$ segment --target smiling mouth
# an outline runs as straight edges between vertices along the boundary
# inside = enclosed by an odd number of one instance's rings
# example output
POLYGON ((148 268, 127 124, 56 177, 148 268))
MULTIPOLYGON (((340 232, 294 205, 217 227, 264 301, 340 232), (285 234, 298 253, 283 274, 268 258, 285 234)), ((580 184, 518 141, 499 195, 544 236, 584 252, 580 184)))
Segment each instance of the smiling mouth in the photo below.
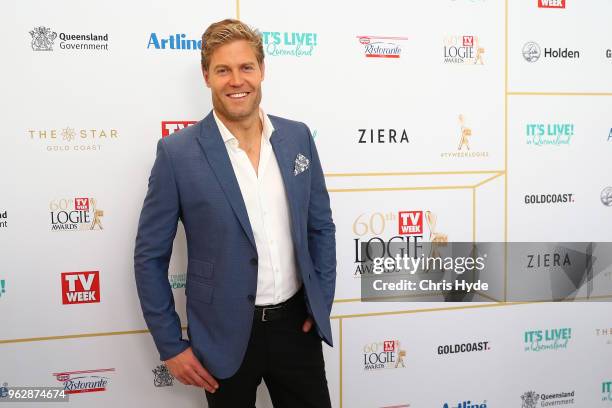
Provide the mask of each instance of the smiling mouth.
POLYGON ((227 94, 228 97, 234 99, 240 99, 245 97, 250 93, 248 92, 241 92, 239 93, 235 93, 227 94))

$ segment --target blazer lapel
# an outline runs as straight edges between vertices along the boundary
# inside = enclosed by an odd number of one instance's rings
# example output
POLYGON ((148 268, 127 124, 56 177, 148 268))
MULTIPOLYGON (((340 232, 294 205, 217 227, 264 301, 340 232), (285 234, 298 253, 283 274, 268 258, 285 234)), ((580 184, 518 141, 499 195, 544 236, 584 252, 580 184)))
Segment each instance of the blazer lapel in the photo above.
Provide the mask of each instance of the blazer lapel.
POLYGON ((278 163, 285 188, 291 216, 291 229, 294 241, 297 244, 301 235, 298 230, 299 226, 295 205, 294 164, 294 158, 292 159, 289 147, 289 142, 282 128, 277 127, 277 123, 273 123, 275 129, 270 139, 271 144, 278 163))
POLYGON ((228 154, 212 112, 204 119, 202 129, 199 135, 198 140, 210 165, 222 188, 230 204, 249 240, 256 250, 256 246, 246 207, 228 154))

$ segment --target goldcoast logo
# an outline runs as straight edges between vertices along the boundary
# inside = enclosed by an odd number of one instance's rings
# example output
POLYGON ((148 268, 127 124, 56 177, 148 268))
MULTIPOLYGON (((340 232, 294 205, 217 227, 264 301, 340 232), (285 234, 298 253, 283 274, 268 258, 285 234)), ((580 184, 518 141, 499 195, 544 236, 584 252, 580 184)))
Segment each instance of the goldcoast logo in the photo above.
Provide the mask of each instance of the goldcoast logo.
POLYGON ((51 221, 50 226, 52 231, 84 231, 103 230, 101 219, 104 215, 104 211, 97 207, 97 200, 94 198, 70 198, 68 199, 60 199, 52 200, 49 205, 51 221))
POLYGON ((315 49, 318 45, 318 37, 317 33, 307 32, 270 32, 264 31, 262 34, 264 49, 267 55, 274 57, 278 56, 299 57, 312 57, 315 49))
POLYGON ((370 371, 384 369, 405 368, 404 358, 406 357, 406 350, 401 349, 399 340, 385 340, 385 341, 366 344, 363 349, 363 358, 364 370, 370 371))

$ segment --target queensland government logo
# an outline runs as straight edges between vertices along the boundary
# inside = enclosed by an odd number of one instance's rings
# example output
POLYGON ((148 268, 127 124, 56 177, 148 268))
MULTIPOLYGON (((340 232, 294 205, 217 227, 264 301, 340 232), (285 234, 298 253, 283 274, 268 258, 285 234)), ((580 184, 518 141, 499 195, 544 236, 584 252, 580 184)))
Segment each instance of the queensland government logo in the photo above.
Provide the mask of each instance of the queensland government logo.
POLYGON ((575 125, 571 123, 530 123, 526 125, 526 141, 528 145, 539 146, 558 146, 569 145, 574 134, 575 125))
POLYGON ((521 395, 522 404, 521 408, 530 408, 545 407, 560 406, 573 405, 574 401, 575 391, 573 390, 570 392, 561 392, 549 394, 543 393, 538 393, 535 391, 528 391, 521 395))
POLYGON ((51 222, 50 226, 52 231, 84 231, 103 230, 102 221, 105 212, 97 206, 97 199, 89 197, 78 197, 76 198, 66 198, 54 199, 49 203, 51 222))
POLYGON ((524 334, 524 352, 537 352, 554 350, 567 349, 572 335, 572 328, 554 328, 552 329, 525 331, 524 334))
POLYGON ((465 400, 454 404, 446 402, 442 407, 443 408, 487 408, 487 401, 485 400, 481 402, 474 402, 470 400, 465 400))
POLYGON ((441 157, 450 159, 457 158, 482 158, 490 156, 488 151, 476 151, 471 149, 471 140, 473 136, 473 131, 471 126, 469 126, 465 116, 461 113, 458 117, 458 135, 459 143, 456 151, 446 152, 441 153, 441 157))
POLYGON ((366 344, 363 349, 363 358, 364 370, 370 371, 374 370, 400 368, 405 368, 404 358, 406 357, 406 351, 401 348, 399 340, 385 340, 380 342, 375 342, 366 344))
POLYGON ((189 38, 187 34, 183 33, 176 33, 167 35, 151 32, 149 35, 147 45, 147 49, 160 50, 190 50, 201 51, 202 39, 197 39, 189 38))
POLYGON ((170 372, 165 364, 160 364, 153 370, 154 378, 153 382, 155 387, 161 387, 172 386, 174 378, 170 372))
POLYGON ((7 210, 3 211, 5 212, 0 211, 0 228, 7 228, 8 221, 8 217, 7 210))
POLYGON ((566 0, 538 0, 538 8, 543 8, 564 9, 566 6, 566 0))
MULTIPOLYGON (((373 276, 373 262, 375 258, 386 258, 395 256, 395 246, 401 246, 402 256, 415 257, 422 255, 421 243, 425 235, 425 222, 429 230, 428 239, 432 242, 444 243, 448 241, 448 236, 437 230, 437 217, 432 211, 414 210, 401 210, 396 212, 377 212, 360 214, 354 221, 352 227, 354 242, 355 257, 354 261, 355 267, 354 277, 359 278, 366 274, 373 276)), ((394 269, 385 271, 385 273, 400 271, 394 269)))
POLYGON ((603 189, 600 195, 600 199, 603 205, 608 207, 612 206, 612 187, 608 186, 603 189))
POLYGON ((194 124, 198 122, 195 121, 161 121, 162 138, 168 136, 172 133, 176 132, 194 124))
POLYGON ((61 273, 62 296, 62 303, 66 305, 67 304, 100 303, 100 284, 99 271, 85 271, 81 272, 65 272, 61 273))
POLYGON ((63 384, 66 394, 72 394, 92 392, 99 392, 106 391, 111 378, 107 376, 116 371, 114 368, 108 368, 106 369, 101 369, 77 371, 71 371, 56 373, 52 374, 59 382, 63 384))
POLYGON ((108 33, 101 34, 99 33, 95 34, 90 32, 83 32, 77 33, 63 32, 57 33, 50 28, 45 26, 39 26, 33 28, 29 33, 31 37, 31 47, 33 51, 53 51, 54 43, 59 36, 59 48, 63 50, 83 50, 108 51, 109 40, 108 33))
POLYGON ((119 137, 119 133, 117 129, 109 128, 74 128, 66 125, 66 127, 55 129, 27 129, 26 134, 31 143, 44 146, 45 150, 49 152, 97 152, 101 151, 103 147, 117 142, 119 137))
POLYGON ((364 47, 364 56, 368 58, 400 58, 402 51, 402 42, 407 41, 407 37, 374 36, 373 36, 361 35, 356 37, 364 47))
POLYGON ((263 45, 266 55, 274 57, 280 56, 295 57, 312 57, 314 51, 318 45, 318 34, 311 32, 282 32, 264 31, 262 34, 263 45))
POLYGON ((389 129, 379 128, 377 129, 369 128, 357 129, 358 135, 358 139, 357 143, 362 144, 391 144, 404 143, 408 144, 410 142, 407 133, 406 129, 389 129))
POLYGON ((480 65, 484 65, 484 56, 485 50, 483 46, 481 45, 479 37, 472 35, 449 35, 444 37, 444 63, 451 64, 480 65))
POLYGON ((580 51, 576 50, 570 50, 567 48, 560 48, 554 49, 550 47, 545 47, 543 55, 539 44, 531 41, 526 43, 525 43, 522 49, 522 54, 525 60, 531 63, 536 62, 543 56, 544 59, 580 59, 580 51))

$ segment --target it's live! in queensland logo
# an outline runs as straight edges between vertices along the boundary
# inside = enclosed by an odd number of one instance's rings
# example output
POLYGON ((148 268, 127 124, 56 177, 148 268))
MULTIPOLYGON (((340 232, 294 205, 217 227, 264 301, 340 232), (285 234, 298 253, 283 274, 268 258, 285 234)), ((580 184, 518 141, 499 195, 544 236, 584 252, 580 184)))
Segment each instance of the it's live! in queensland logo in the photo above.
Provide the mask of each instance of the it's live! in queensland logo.
POLYGON ((400 346, 400 340, 384 340, 384 341, 369 343, 363 346, 363 360, 364 370, 370 371, 374 370, 400 368, 405 368, 406 351, 400 346))
POLYGON ((540 330, 524 331, 524 351, 529 352, 537 352, 563 349, 567 349, 572 336, 572 329, 568 327, 563 328, 555 328, 540 330))
POLYGON ((100 303, 100 284, 99 271, 84 271, 80 272, 65 272, 61 273, 62 299, 62 304, 100 303))
POLYGON ((312 57, 315 49, 319 44, 318 34, 313 32, 291 32, 269 31, 263 31, 262 34, 263 47, 266 55, 273 57, 280 57, 284 56, 291 57, 312 57))
POLYGON ((102 219, 104 215, 104 211, 97 206, 97 199, 90 197, 77 197, 75 198, 64 198, 51 200, 49 204, 50 214, 50 226, 52 231, 84 231, 103 230, 102 219))
POLYGON ((379 36, 359 35, 357 38, 364 48, 364 56, 367 58, 400 58, 402 53, 402 43, 408 40, 408 37, 379 36))
POLYGON ((601 393, 602 391, 602 399, 601 397, 602 402, 612 402, 612 381, 603 381, 602 384, 601 393))

